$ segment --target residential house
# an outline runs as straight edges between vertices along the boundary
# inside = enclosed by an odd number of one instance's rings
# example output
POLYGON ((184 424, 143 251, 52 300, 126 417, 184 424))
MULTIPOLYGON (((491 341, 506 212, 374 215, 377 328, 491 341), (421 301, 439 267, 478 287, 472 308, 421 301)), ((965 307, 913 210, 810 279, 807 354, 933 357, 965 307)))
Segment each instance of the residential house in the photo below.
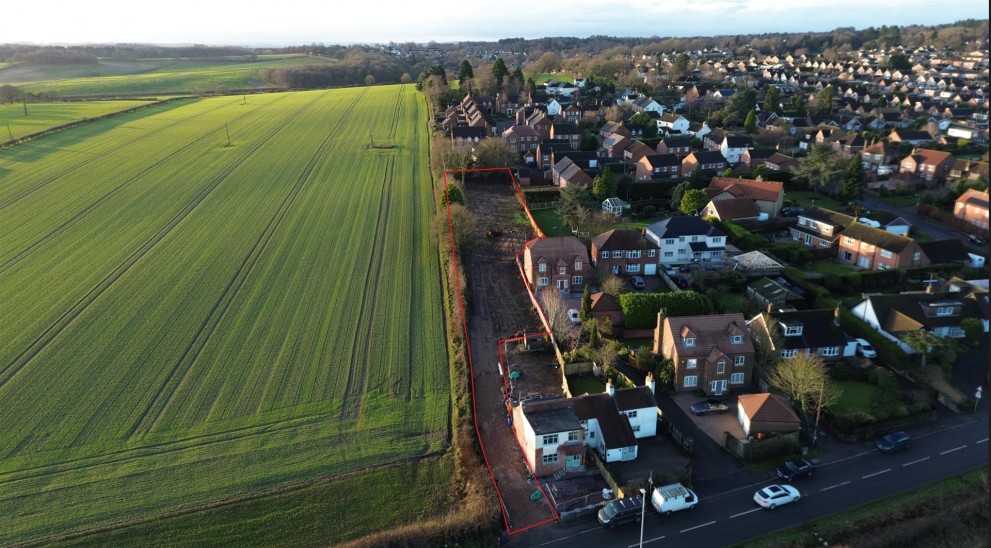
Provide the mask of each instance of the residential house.
POLYGON ((976 226, 987 230, 989 227, 989 192, 986 188, 983 192, 976 189, 969 189, 956 199, 953 212, 954 216, 976 226))
POLYGON ((659 247, 659 262, 669 265, 703 261, 708 262, 722 262, 725 253, 726 235, 714 226, 695 216, 675 216, 657 222, 645 228, 645 236, 659 247))
POLYGON ((681 160, 676 154, 667 154, 645 155, 637 161, 635 169, 635 179, 640 180, 659 179, 676 178, 680 177, 681 160))
POLYGON ((801 421, 786 398, 778 394, 765 393, 757 394, 743 394, 738 397, 737 418, 747 438, 761 439, 777 435, 798 432, 801 428, 801 421))
POLYGON ((769 171, 788 171, 798 166, 798 161, 793 157, 777 152, 766 159, 763 163, 769 171))
POLYGON ((895 163, 898 157, 898 152, 897 148, 883 141, 879 140, 865 147, 862 152, 862 160, 864 167, 876 173, 880 166, 891 165, 895 163))
POLYGON ((768 324, 774 329, 780 344, 776 349, 779 356, 784 359, 791 359, 800 354, 815 355, 828 364, 843 360, 843 350, 846 345, 846 338, 838 322, 838 310, 828 309, 819 310, 796 310, 765 312, 747 322, 751 332, 768 334, 768 324))
POLYGON ((759 149, 746 149, 740 157, 740 161, 741 165, 746 167, 750 171, 755 170, 758 166, 763 165, 766 160, 777 153, 777 149, 771 148, 763 148, 759 149))
POLYGON ((659 115, 664 115, 665 107, 652 98, 645 96, 640 96, 630 104, 634 112, 653 112, 659 115))
POLYGON ((711 151, 720 151, 722 144, 725 139, 726 134, 722 129, 716 128, 707 133, 704 137, 701 138, 703 147, 704 150, 711 151))
POLYGON ((675 372, 674 386, 676 391, 687 391, 700 389, 708 395, 720 396, 735 388, 741 387, 749 382, 754 364, 754 347, 741 313, 698 316, 667 317, 661 312, 658 316, 658 324, 655 330, 653 352, 674 362, 675 372))
POLYGON ((570 143, 563 140, 542 140, 538 145, 536 152, 536 163, 537 167, 543 170, 550 170, 554 164, 553 157, 553 153, 571 150, 570 143))
POLYGON ((913 239, 857 222, 848 225, 840 234, 838 256, 840 261, 860 268, 881 270, 906 268, 927 265, 928 261, 917 244, 913 239))
POLYGON ((714 176, 706 190, 711 200, 715 201, 738 198, 749 198, 755 203, 760 212, 766 213, 770 217, 776 217, 783 205, 784 188, 781 182, 736 178, 718 177, 714 176))
POLYGON ((538 238, 528 241, 524 247, 524 269, 527 281, 534 290, 538 291, 545 287, 555 287, 562 291, 581 291, 591 270, 588 252, 584 244, 574 236, 538 238))
POLYGON ((620 134, 614 133, 605 137, 602 141, 601 147, 602 155, 605 157, 613 159, 620 159, 623 157, 623 153, 630 144, 631 143, 631 139, 620 134))
POLYGON ((599 128, 599 135, 600 139, 604 139, 611 134, 618 134, 628 138, 632 138, 632 134, 628 128, 621 122, 607 121, 599 128))
POLYGON ((889 135, 889 142, 896 144, 909 144, 916 146, 935 141, 933 138, 928 132, 915 130, 897 129, 889 135))
POLYGON ((606 463, 622 462, 635 460, 638 454, 638 439, 656 437, 657 409, 653 376, 648 374, 645 387, 616 389, 610 380, 606 383, 606 393, 592 394, 584 394, 567 400, 572 407, 582 427, 586 446, 595 450, 606 463))
POLYGON ((947 264, 956 263, 964 267, 974 266, 971 264, 973 259, 963 241, 959 239, 951 238, 952 239, 934 240, 923 242, 916 242, 922 252, 923 264, 947 264))
POLYGON ((691 151, 692 138, 687 136, 682 136, 676 137, 670 136, 662 139, 657 143, 656 150, 658 154, 673 154, 681 158, 689 154, 691 151))
POLYGON ((724 171, 728 165, 725 159, 719 151, 699 151, 690 153, 682 159, 681 172, 684 176, 689 176, 697 167, 701 172, 714 173, 720 173, 724 171))
POLYGON ((599 171, 598 156, 593 152, 568 150, 552 151, 552 159, 554 163, 551 168, 551 179, 553 184, 564 187, 571 185, 589 186, 599 171))
POLYGON ((577 124, 569 122, 556 122, 551 125, 550 134, 550 138, 556 140, 563 140, 569 143, 570 148, 577 150, 581 148, 582 133, 577 124))
POLYGON ((822 208, 810 208, 798 216, 796 224, 789 227, 792 239, 803 244, 808 247, 817 248, 826 248, 834 246, 843 230, 854 222, 854 217, 845 214, 822 208))
POLYGON ((627 163, 636 163, 645 156, 655 154, 655 150, 649 146, 640 141, 632 141, 623 152, 623 160, 627 163))
POLYGON ((916 175, 926 181, 933 182, 940 182, 945 180, 954 162, 953 155, 947 152, 929 149, 915 148, 912 153, 900 162, 900 173, 916 175))
POLYGON ((903 334, 923 328, 939 337, 963 338, 964 333, 959 324, 964 318, 974 318, 983 321, 987 333, 987 324, 976 299, 964 298, 960 294, 939 292, 931 293, 907 293, 891 295, 879 294, 867 294, 861 302, 850 309, 853 315, 863 320, 882 335, 899 345, 906 352, 913 353, 917 352, 902 341, 903 334))
POLYGON ((687 135, 690 127, 690 123, 688 119, 681 115, 672 113, 663 115, 657 120, 658 131, 665 135, 675 134, 676 135, 687 135))
POLYGON ((725 135, 719 149, 726 161, 731 164, 736 164, 740 162, 744 153, 748 150, 753 148, 753 141, 749 136, 741 135, 725 135))
POLYGON ((616 229, 596 235, 591 242, 591 256, 593 267, 614 274, 641 275, 656 276, 659 246, 637 230, 622 230, 616 229))
POLYGON ((761 213, 753 199, 745 197, 734 198, 715 200, 711 200, 701 212, 701 216, 707 219, 711 217, 723 221, 756 220, 760 217, 761 213))
POLYGON ((536 476, 544 476, 551 475, 563 469, 577 472, 584 469, 585 442, 584 429, 569 400, 562 398, 549 400, 525 401, 513 407, 513 423, 516 436, 528 465, 536 476))
POLYGON ((533 151, 537 149, 540 141, 540 136, 537 131, 526 125, 515 125, 502 132, 501 137, 511 150, 521 153, 528 151, 533 151))
POLYGON ((610 325, 615 327, 622 326, 624 322, 624 315, 621 307, 617 299, 613 296, 607 293, 601 292, 591 294, 591 314, 593 318, 600 319, 608 319, 610 325))
POLYGON ((460 126, 451 128, 451 138, 454 143, 459 146, 472 146, 488 136, 486 127, 460 126))

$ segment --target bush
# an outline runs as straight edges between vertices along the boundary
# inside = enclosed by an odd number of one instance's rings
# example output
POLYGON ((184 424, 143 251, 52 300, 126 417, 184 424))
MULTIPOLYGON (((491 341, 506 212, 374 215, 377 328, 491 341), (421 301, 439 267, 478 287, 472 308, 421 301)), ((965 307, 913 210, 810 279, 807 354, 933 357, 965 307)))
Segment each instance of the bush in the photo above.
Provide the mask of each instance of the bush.
POLYGON ((842 381, 848 380, 850 378, 850 374, 847 368, 844 364, 840 363, 832 366, 829 370, 829 375, 833 380, 842 381))
POLYGON ((705 315, 711 313, 713 309, 711 301, 703 295, 693 291, 683 291, 671 293, 629 293, 620 295, 619 302, 624 314, 625 327, 632 329, 644 329, 656 326, 658 313, 664 308, 666 316, 682 316, 705 315))
POLYGON ((656 207, 652 205, 648 205, 643 207, 641 211, 641 215, 645 218, 651 218, 655 216, 657 211, 656 207))

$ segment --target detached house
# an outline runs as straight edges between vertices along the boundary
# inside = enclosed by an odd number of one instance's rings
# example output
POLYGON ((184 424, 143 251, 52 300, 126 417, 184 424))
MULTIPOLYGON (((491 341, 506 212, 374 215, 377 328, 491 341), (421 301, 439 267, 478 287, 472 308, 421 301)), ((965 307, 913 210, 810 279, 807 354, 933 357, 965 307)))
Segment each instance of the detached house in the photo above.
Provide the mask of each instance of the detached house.
POLYGON ((726 135, 720 145, 719 151, 729 164, 736 164, 740 162, 743 156, 746 151, 753 148, 753 141, 749 136, 737 135, 726 135))
POLYGON ((754 364, 754 347, 741 313, 700 316, 666 317, 660 312, 654 338, 653 352, 673 361, 675 369, 675 390, 682 391, 701 389, 708 395, 722 396, 733 387, 739 387, 749 382, 754 364))
POLYGON ((826 364, 842 361, 846 339, 838 323, 838 310, 822 309, 824 310, 796 310, 762 313, 749 321, 748 325, 752 333, 761 332, 767 334, 769 322, 779 337, 780 347, 775 349, 780 357, 784 359, 793 358, 800 354, 818 355, 826 364), (768 322, 769 318, 776 321, 768 322))
POLYGON ((954 216, 986 230, 989 228, 989 190, 980 191, 975 189, 969 189, 956 199, 954 207, 954 216))
POLYGON ((848 215, 822 208, 812 208, 799 215, 796 224, 790 227, 792 239, 812 248, 827 248, 835 245, 841 232, 848 226, 854 222, 854 218, 848 215))
POLYGON ((693 262, 722 262, 725 253, 726 235, 717 228, 698 217, 677 216, 661 220, 647 227, 644 234, 652 242, 659 247, 659 262, 669 265, 693 262))
POLYGON ((953 156, 948 152, 918 148, 900 162, 900 173, 915 175, 927 181, 944 181, 954 162, 953 156))
POLYGON ((658 260, 658 253, 659 247, 652 241, 636 230, 611 230, 591 238, 591 256, 593 264, 596 268, 605 270, 614 274, 641 275, 656 275, 658 260))
POLYGON ((856 222, 851 224, 840 234, 838 257, 840 261, 866 269, 874 269, 881 270, 905 268, 928 265, 930 261, 924 255, 916 242, 910 238, 891 233, 885 230, 856 222))
POLYGON ((687 135, 689 131, 690 123, 684 116, 677 114, 667 114, 661 116, 657 121, 657 126, 659 131, 666 135, 672 134, 679 135, 687 135))
POLYGON ((529 466, 535 476, 544 476, 553 474, 563 469, 579 471, 584 468, 585 441, 583 427, 567 399, 556 399, 543 401, 524 402, 514 407, 514 427, 517 438, 529 466))
POLYGON ((511 150, 520 152, 521 153, 536 150, 541 139, 539 133, 530 127, 525 125, 515 125, 502 132, 501 137, 511 150))
POLYGON ((528 283, 537 291, 545 287, 555 287, 562 291, 579 291, 583 288, 585 281, 591 270, 588 253, 584 244, 574 236, 539 238, 527 242, 524 248, 524 269, 528 283))
POLYGON ((760 211, 771 217, 776 217, 783 205, 784 190, 782 182, 752 180, 748 179, 719 177, 714 177, 706 190, 713 202, 736 198, 747 198, 752 200, 760 211))
POLYGON ((962 298, 959 294, 949 293, 905 293, 894 295, 866 295, 863 301, 854 306, 851 310, 855 316, 862 319, 881 334, 896 343, 909 354, 916 351, 904 343, 900 338, 907 332, 922 329, 928 330, 938 337, 963 338, 964 333, 959 324, 964 318, 974 318, 983 321, 987 333, 986 319, 981 312, 977 300, 968 298, 962 298))

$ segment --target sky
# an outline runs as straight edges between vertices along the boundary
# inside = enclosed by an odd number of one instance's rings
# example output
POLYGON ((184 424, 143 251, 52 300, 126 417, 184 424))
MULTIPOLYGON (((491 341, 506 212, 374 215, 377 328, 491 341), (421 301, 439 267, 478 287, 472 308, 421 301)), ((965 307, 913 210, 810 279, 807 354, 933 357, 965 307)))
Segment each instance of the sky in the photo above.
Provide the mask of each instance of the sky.
POLYGON ((534 38, 553 36, 704 36, 777 32, 829 31, 839 27, 866 28, 870 26, 950 23, 963 19, 988 19, 988 4, 981 0, 596 0, 543 1, 521 0, 498 0, 491 2, 469 2, 450 0, 377 0, 369 3, 337 0, 170 0, 166 2, 144 2, 132 0, 52 0, 48 2, 7 2, 0 11, 0 43, 68 44, 134 42, 142 43, 277 46, 322 43, 326 44, 490 40, 513 37, 534 38))

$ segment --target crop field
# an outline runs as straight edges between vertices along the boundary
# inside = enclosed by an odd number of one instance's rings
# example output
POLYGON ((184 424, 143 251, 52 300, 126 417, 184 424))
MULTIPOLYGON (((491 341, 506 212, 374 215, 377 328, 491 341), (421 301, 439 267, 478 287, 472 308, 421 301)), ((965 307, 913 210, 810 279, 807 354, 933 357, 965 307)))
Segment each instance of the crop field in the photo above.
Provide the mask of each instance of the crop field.
POLYGON ((29 104, 25 115, 22 104, 0 104, 0 143, 13 140, 63 124, 94 118, 147 104, 151 101, 102 101, 35 103, 29 104))
POLYGON ((0 151, 0 381, 0 545, 69 534, 212 505, 260 491, 440 452, 447 442, 450 395, 436 248, 426 229, 433 209, 423 98, 409 85, 253 96, 212 98, 156 105, 0 151), (368 132, 392 148, 368 148, 368 132))
POLYGON ((294 55, 260 55, 255 61, 237 60, 156 59, 132 61, 102 60, 94 64, 70 65, 13 65, 0 70, 0 81, 15 85, 33 93, 54 91, 63 96, 138 93, 160 94, 175 93, 188 93, 196 90, 211 91, 222 85, 232 89, 268 87, 259 77, 259 70, 267 68, 282 68, 326 64, 334 61, 324 58, 298 54, 294 55))

